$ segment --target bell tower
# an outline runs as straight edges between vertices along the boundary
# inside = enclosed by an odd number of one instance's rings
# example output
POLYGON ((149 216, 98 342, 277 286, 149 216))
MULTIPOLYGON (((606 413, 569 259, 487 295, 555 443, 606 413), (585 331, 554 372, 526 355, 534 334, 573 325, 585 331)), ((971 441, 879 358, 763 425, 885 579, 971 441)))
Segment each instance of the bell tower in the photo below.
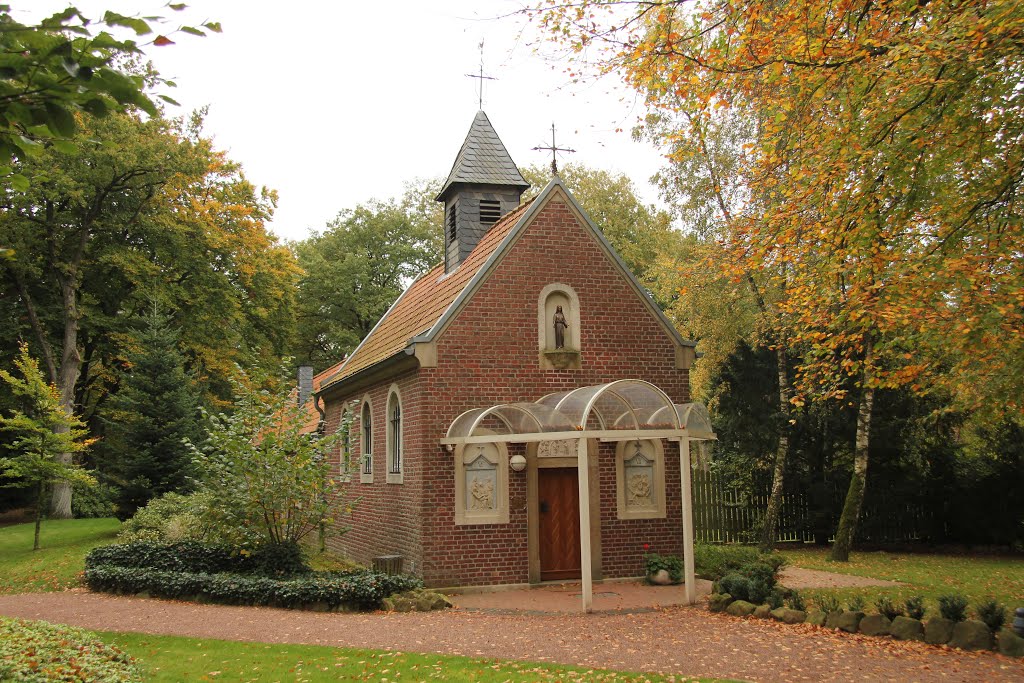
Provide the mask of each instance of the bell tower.
POLYGON ((480 110, 476 115, 450 172, 436 200, 444 203, 444 217, 445 273, 453 271, 475 247, 483 235, 504 215, 518 206, 522 194, 529 186, 520 173, 484 112, 480 110))

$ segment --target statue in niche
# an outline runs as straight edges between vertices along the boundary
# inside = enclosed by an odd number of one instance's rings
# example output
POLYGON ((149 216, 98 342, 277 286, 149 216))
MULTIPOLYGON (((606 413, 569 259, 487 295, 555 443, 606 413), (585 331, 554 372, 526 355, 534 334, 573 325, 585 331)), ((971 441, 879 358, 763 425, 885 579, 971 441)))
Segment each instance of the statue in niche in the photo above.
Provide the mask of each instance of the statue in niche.
POLYGON ((563 312, 561 304, 556 307, 556 311, 553 317, 555 345, 555 349, 561 349, 565 347, 565 329, 569 326, 566 317, 563 312))
POLYGON ((494 506, 494 485, 492 481, 474 477, 472 481, 470 489, 471 499, 471 509, 476 510, 491 510, 494 506))

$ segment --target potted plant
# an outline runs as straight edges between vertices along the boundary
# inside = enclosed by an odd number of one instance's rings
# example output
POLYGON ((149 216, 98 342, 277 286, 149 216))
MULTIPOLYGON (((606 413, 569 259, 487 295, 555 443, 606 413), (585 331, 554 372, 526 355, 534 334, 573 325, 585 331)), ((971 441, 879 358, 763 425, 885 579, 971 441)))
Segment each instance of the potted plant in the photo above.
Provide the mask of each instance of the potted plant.
MULTIPOLYGON (((683 578, 683 563, 681 557, 670 555, 662 555, 655 553, 646 552, 643 556, 645 564, 647 581, 651 584, 658 585, 671 585, 681 583, 683 578)), ((645 544, 643 549, 648 550, 649 546, 645 544)))

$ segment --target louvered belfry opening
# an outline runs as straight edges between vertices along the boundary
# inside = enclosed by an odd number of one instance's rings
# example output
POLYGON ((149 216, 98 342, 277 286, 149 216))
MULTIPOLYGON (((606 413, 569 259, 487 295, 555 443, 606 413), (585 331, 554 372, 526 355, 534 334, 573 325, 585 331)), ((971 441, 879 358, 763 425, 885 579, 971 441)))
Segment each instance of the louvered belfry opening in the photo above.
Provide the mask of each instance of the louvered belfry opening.
POLYGON ((518 206, 522 194, 529 186, 520 173, 484 112, 478 111, 437 200, 443 202, 445 207, 445 272, 452 272, 474 248, 485 233, 506 214, 518 206))

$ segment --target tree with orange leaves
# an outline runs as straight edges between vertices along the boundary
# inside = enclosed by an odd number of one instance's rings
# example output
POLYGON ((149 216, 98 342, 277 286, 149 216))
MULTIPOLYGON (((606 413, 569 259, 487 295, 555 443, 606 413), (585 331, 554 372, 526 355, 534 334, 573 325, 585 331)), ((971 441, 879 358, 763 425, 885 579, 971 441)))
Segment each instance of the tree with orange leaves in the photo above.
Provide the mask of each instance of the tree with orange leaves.
POLYGON ((682 164, 700 154, 701 131, 732 116, 746 121, 751 133, 741 143, 738 173, 746 188, 722 237, 721 271, 733 278, 764 272, 781 288, 778 323, 800 355, 792 404, 835 398, 858 401, 854 469, 832 556, 847 560, 863 498, 874 393, 879 388, 906 387, 919 392, 940 389, 951 393, 959 407, 1020 417, 1024 392, 1024 230, 1018 194, 1024 167, 1024 8, 1013 0, 924 0, 773 3, 760 0, 699 0, 695 2, 586 2, 569 5, 547 4, 537 10, 547 30, 577 55, 596 54, 599 67, 619 73, 654 106, 674 115, 680 126, 664 131, 660 141, 673 143, 673 161, 682 164))

